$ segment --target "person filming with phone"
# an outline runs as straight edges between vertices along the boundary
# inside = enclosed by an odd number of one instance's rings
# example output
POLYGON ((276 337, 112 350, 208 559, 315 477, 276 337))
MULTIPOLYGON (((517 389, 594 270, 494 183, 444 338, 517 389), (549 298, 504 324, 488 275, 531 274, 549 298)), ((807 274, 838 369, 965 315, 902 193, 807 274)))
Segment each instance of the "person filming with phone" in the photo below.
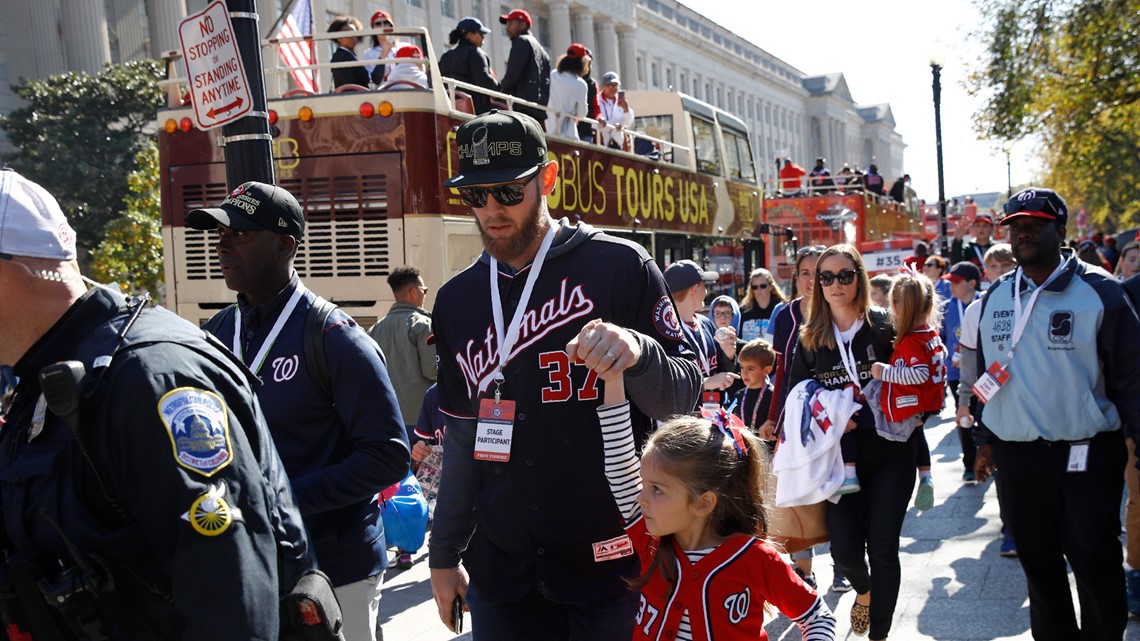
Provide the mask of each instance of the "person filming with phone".
POLYGON ((634 120, 634 113, 626 101, 625 91, 620 88, 621 84, 619 75, 612 71, 606 73, 603 77, 603 87, 599 95, 599 113, 597 119, 602 126, 600 132, 600 144, 615 149, 623 149, 625 136, 622 130, 633 126, 634 120))

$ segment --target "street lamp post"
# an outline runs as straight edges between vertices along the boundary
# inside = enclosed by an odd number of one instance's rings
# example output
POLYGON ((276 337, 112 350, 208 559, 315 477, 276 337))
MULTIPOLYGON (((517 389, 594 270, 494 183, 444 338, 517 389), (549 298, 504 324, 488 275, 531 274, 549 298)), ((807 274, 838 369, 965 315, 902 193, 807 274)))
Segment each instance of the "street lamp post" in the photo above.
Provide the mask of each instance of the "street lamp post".
POLYGON ((1011 146, 1007 144, 1004 149, 1007 159, 1007 199, 1012 197, 1011 170, 1011 146))
POLYGON ((948 238, 947 207, 944 184, 944 171, 940 114, 941 84, 940 79, 942 67, 941 61, 932 59, 930 63, 933 77, 932 87, 933 91, 934 113, 936 144, 937 172, 939 208, 939 243, 940 253, 944 256, 949 256, 948 238))

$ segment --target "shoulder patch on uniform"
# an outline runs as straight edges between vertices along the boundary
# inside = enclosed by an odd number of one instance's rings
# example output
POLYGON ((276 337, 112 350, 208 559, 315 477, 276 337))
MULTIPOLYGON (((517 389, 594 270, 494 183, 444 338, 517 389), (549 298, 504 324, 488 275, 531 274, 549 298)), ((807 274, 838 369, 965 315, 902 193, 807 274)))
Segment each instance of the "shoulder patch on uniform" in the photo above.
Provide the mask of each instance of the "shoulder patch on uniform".
POLYGON ((227 466, 232 459, 227 407, 216 393, 196 388, 184 387, 166 393, 158 402, 158 412, 164 423, 171 440, 176 461, 183 467, 208 477, 227 466))
POLYGON ((671 299, 667 296, 662 296, 654 306, 653 315, 653 323, 658 332, 669 339, 680 340, 682 336, 682 329, 675 308, 671 299))
POLYGON ((227 487, 223 481, 215 485, 211 485, 206 493, 196 498, 187 512, 182 515, 182 519, 189 522, 194 531, 205 536, 216 536, 225 532, 233 522, 242 520, 241 510, 231 506, 225 498, 227 487))

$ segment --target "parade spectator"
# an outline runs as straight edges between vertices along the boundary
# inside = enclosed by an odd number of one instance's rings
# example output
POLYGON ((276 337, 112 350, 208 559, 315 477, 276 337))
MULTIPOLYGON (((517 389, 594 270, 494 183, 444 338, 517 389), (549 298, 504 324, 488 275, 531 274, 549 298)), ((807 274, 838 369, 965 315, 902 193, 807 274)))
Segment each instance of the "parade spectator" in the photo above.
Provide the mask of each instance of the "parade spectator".
MULTIPOLYGON (((1124 430, 1126 434, 1125 440, 1128 448, 1128 459, 1125 469, 1125 478, 1128 491, 1125 509, 1125 572, 1126 602, 1129 613, 1135 616, 1140 616, 1140 474, 1136 451, 1135 426, 1125 425, 1124 430)), ((1123 286, 1132 303, 1133 309, 1140 308, 1140 275, 1134 275, 1123 282, 1123 286)))
POLYGON ((904 259, 904 265, 916 271, 922 272, 927 258, 929 254, 929 246, 924 241, 915 241, 913 248, 913 255, 904 259))
MULTIPOLYGON (((520 99, 546 106, 549 98, 551 66, 549 55, 545 49, 530 32, 532 21, 530 14, 523 9, 515 9, 499 18, 500 23, 506 25, 506 31, 512 42, 506 69, 500 84, 502 92, 520 99)), ((512 107, 514 110, 531 116, 541 124, 545 122, 547 115, 545 109, 537 109, 520 105, 512 107)))
MULTIPOLYGON (((949 259, 952 264, 967 261, 975 265, 980 271, 983 267, 983 258, 986 252, 993 244, 992 236, 994 228, 994 220, 992 215, 986 212, 976 214, 972 220, 967 218, 960 219, 954 230, 954 238, 952 242, 949 259), (973 237, 972 241, 964 242, 967 228, 965 221, 969 221, 968 228, 973 237)), ((987 286, 988 282, 983 281, 987 286)))
POLYGON ((1077 246, 1076 254, 1079 259, 1089 264, 1106 270, 1111 271, 1108 261, 1103 258, 1099 252, 1095 243, 1091 240, 1086 239, 1079 242, 1077 246))
MULTIPOLYGON (((871 639, 885 639, 890 630, 900 585, 899 540, 903 520, 915 483, 916 440, 921 432, 917 429, 904 443, 885 439, 876 431, 873 411, 863 408, 846 427, 855 433, 859 458, 856 471, 861 490, 827 505, 832 554, 838 570, 849 580, 857 594, 851 613, 851 629, 858 636, 869 634, 871 639)), ((829 248, 820 256, 808 318, 800 332, 800 346, 795 352, 788 383, 789 389, 804 380, 814 379, 827 390, 838 390, 853 384, 859 391, 872 376, 872 364, 889 358, 895 336, 886 311, 870 307, 869 283, 860 253, 851 246, 839 245, 829 248)))
POLYGON ((8 639, 279 639, 281 598, 314 563, 292 492, 254 396, 252 377, 194 325, 142 299, 125 299, 118 290, 83 278, 76 260, 76 236, 53 195, 10 169, 0 173, 0 388, 3 419, 0 437, 3 558, 5 632, 8 639))
POLYGON ((943 279, 949 268, 949 264, 944 257, 936 255, 930 255, 923 264, 922 273, 932 280, 935 284, 935 288, 940 300, 945 301, 949 300, 952 295, 950 289, 948 280, 943 279))
POLYGON ((378 491, 402 480, 409 472, 409 447, 399 408, 379 347, 349 316, 306 289, 293 267, 304 234, 305 220, 301 206, 287 190, 252 180, 236 187, 218 207, 193 210, 186 215, 187 226, 197 230, 217 230, 216 252, 227 287, 237 293, 237 303, 218 312, 203 328, 231 347, 235 357, 263 380, 256 394, 291 482, 321 570, 330 577, 343 610, 346 638, 366 640, 381 637, 378 620, 381 580, 388 560, 379 506, 373 498, 378 491), (324 359, 309 359, 311 341, 320 341, 324 359), (313 319, 323 319, 318 331, 309 329, 313 319))
POLYGON ((681 416, 668 420, 652 434, 639 462, 628 407, 607 384, 606 405, 598 410, 606 464, 604 473, 630 539, 641 560, 641 575, 631 583, 641 594, 641 603, 657 616, 641 617, 633 638, 638 641, 665 638, 729 641, 764 638, 767 613, 774 607, 798 625, 803 639, 834 640, 836 619, 818 592, 796 575, 764 537, 769 526, 765 503, 766 449, 734 414, 707 411, 703 418, 681 416), (756 592, 740 591, 742 585, 753 585, 756 592), (749 602, 736 606, 741 597, 749 602))
POLYGON ((1116 238, 1105 234, 1099 234, 1101 239, 1098 243, 1098 247, 1102 255, 1109 263, 1112 267, 1113 272, 1116 269, 1120 256, 1116 248, 1116 238))
POLYGON ((1069 216, 1066 202, 1053 190, 1032 187, 1013 195, 1003 209, 1018 267, 1011 277, 1001 278, 983 299, 979 325, 978 378, 975 390, 983 404, 975 438, 978 444, 976 472, 983 482, 999 467, 1001 480, 997 487, 1006 524, 1011 529, 1028 587, 1031 630, 1035 639, 1122 639, 1127 619, 1120 537, 1121 480, 1128 454, 1120 426, 1140 426, 1140 323, 1120 283, 1100 270, 1093 270, 1061 249, 1069 216), (1065 561, 1076 577, 1081 615, 1077 624, 1065 561))
POLYGON ((610 71, 604 74, 602 90, 598 98, 599 102, 599 115, 597 119, 602 127, 600 139, 600 143, 604 146, 615 149, 624 149, 624 135, 623 130, 632 127, 634 120, 634 114, 626 100, 624 91, 620 89, 621 82, 618 73, 610 71))
MULTIPOLYGON (((349 66, 332 69, 334 89, 349 85, 356 85, 367 89, 370 81, 369 72, 362 66, 349 66)), ((332 63, 343 63, 358 62, 355 49, 359 42, 360 37, 352 35, 346 35, 335 40, 337 47, 331 58, 332 63)), ((340 16, 333 20, 328 29, 332 33, 338 33, 343 32, 349 34, 362 30, 362 25, 356 18, 349 16, 340 16)))
POLYGON ((831 173, 826 167, 826 159, 820 156, 816 161, 814 168, 809 174, 808 179, 813 193, 820 194, 824 194, 835 191, 835 182, 831 177, 831 173))
MULTIPOLYGON (((587 48, 584 60, 584 67, 581 77, 587 84, 587 114, 590 119, 597 120, 600 114, 600 108, 598 95, 599 91, 596 81, 591 77, 593 54, 587 48)), ((596 141, 596 132, 593 125, 588 122, 578 122, 578 138, 584 142, 592 143, 596 141)))
POLYGON ((1115 273, 1119 280, 1126 281, 1140 272, 1140 242, 1136 241, 1132 241, 1124 246, 1120 254, 1115 273))
MULTIPOLYGON (((424 67, 425 63, 417 62, 399 62, 387 65, 389 71, 386 81, 378 88, 387 89, 426 88, 430 82, 424 67)), ((423 59, 423 53, 417 45, 406 44, 397 46, 393 60, 410 59, 423 59)))
POLYGON ((895 181, 890 189, 889 194, 890 197, 897 202, 903 203, 907 203, 907 192, 908 184, 911 179, 909 174, 904 174, 895 181))
POLYGON ((424 307, 429 288, 425 285, 420 269, 410 266, 404 266, 393 270, 386 279, 395 300, 387 314, 369 329, 368 333, 381 349, 387 363, 387 368, 403 419, 403 423, 409 432, 415 427, 425 392, 436 380, 436 349, 427 343, 427 338, 432 335, 432 316, 424 307))
MULTIPOLYGON (((945 277, 949 282, 951 297, 945 301, 942 316, 941 339, 948 353, 946 376, 952 399, 958 399, 960 353, 958 347, 965 308, 979 297, 978 291, 982 276, 978 268, 969 262, 964 261, 954 265, 945 277)), ((970 429, 957 425, 958 435, 962 452, 964 469, 962 479, 963 483, 972 484, 976 482, 974 470, 975 449, 970 429)))
POLYGON ((894 279, 890 274, 880 274, 870 278, 870 297, 873 305, 882 309, 890 309, 889 295, 894 279))
MULTIPOLYGON (((759 437, 770 410, 773 396, 773 387, 770 379, 776 363, 776 354, 770 343, 761 339, 756 339, 746 343, 739 351, 737 358, 739 364, 741 380, 744 386, 733 401, 737 412, 747 428, 759 437)), ((771 453, 775 442, 769 438, 760 440, 771 453)))
MULTIPOLYGON (((492 91, 499 91, 499 84, 491 70, 490 59, 482 47, 485 37, 491 31, 476 18, 468 17, 462 19, 449 34, 449 42, 453 47, 441 55, 439 62, 440 72, 443 76, 492 91)), ((481 114, 490 111, 490 97, 486 94, 476 91, 471 94, 475 114, 481 114)))
POLYGON ((884 190, 885 182, 883 178, 879 173, 877 165, 873 163, 869 165, 868 170, 864 178, 864 183, 867 190, 879 196, 884 196, 884 190))
POLYGON ((494 111, 462 124, 456 134, 460 166, 444 187, 454 187, 472 208, 486 253, 442 287, 432 316, 438 353, 440 403, 447 425, 443 475, 429 548, 433 592, 440 617, 449 629, 456 598, 466 601, 481 639, 551 638, 629 641, 639 600, 624 581, 637 572, 638 560, 623 538, 621 513, 608 502, 597 411, 602 399, 594 381, 624 380, 639 439, 647 435, 651 422, 693 409, 699 395, 700 375, 692 358, 682 353, 684 337, 659 269, 640 245, 550 215, 545 201, 557 183, 558 165, 550 160, 540 124, 522 113, 494 111), (519 154, 482 155, 487 149, 518 148, 519 154))
MULTIPOLYGON (((978 403, 972 389, 978 378, 977 363, 978 325, 981 310, 980 297, 966 308, 960 330, 959 353, 959 378, 956 418, 957 427, 971 429, 975 424, 974 416, 978 414, 978 403)), ((986 279, 994 283, 1003 275, 1013 271, 1017 266, 1009 244, 1000 243, 992 246, 986 253, 984 259, 986 279)), ((1002 520, 1002 538, 999 548, 999 555, 1008 558, 1017 557, 1016 547, 1011 533, 1002 520)), ((1001 483, 1000 479, 995 476, 995 483, 1001 483)))
POLYGON ((678 317, 689 348, 695 355, 702 374, 702 392, 700 405, 714 407, 724 405, 725 393, 739 377, 730 371, 723 371, 721 365, 721 351, 715 339, 716 327, 713 321, 698 313, 703 307, 708 293, 707 285, 720 279, 717 272, 703 270, 692 260, 681 260, 675 262, 666 269, 663 276, 675 303, 678 317))
MULTIPOLYGON (((389 36, 380 34, 372 34, 372 46, 362 54, 361 59, 365 61, 383 60, 395 57, 396 45, 394 39, 389 36)), ((372 64, 367 64, 363 67, 368 74, 373 85, 380 86, 386 82, 390 73, 390 65, 372 64)), ((389 13, 383 10, 377 10, 371 18, 370 25, 373 29, 394 28, 394 23, 389 13)))
POLYGON ((806 170, 802 167, 788 159, 784 159, 783 164, 779 171, 780 187, 783 196, 789 197, 801 194, 803 189, 802 180, 807 174, 806 170))
MULTIPOLYGON (((739 336, 741 313, 739 306, 731 296, 721 295, 713 299, 709 307, 708 315, 715 327, 714 339, 717 345, 718 371, 740 375, 739 364, 736 359, 745 342, 739 336)), ((738 376, 720 398, 725 407, 729 407, 733 400, 744 385, 738 376)))
POLYGON ((752 271, 749 278, 749 286, 740 304, 740 338, 747 342, 764 337, 768 332, 768 326, 777 305, 785 302, 787 298, 770 271, 763 268, 757 268, 752 271))
POLYGON ((554 134, 571 139, 578 139, 578 126, 577 117, 585 117, 588 113, 588 104, 587 100, 588 86, 581 76, 585 68, 586 51, 584 46, 576 43, 569 47, 567 53, 558 59, 555 72, 550 77, 549 103, 550 115, 545 124, 547 133, 554 134))

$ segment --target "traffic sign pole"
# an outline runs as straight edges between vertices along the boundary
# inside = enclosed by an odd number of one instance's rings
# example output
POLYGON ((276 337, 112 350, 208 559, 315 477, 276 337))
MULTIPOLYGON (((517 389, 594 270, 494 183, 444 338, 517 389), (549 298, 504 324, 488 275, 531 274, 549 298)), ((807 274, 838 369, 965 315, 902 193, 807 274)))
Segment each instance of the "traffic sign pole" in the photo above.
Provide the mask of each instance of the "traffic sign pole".
POLYGON ((255 0, 226 0, 237 46, 247 79, 253 107, 247 115, 224 126, 226 174, 228 188, 232 190, 242 183, 253 180, 270 184, 275 184, 275 178, 260 44, 260 37, 255 0))

